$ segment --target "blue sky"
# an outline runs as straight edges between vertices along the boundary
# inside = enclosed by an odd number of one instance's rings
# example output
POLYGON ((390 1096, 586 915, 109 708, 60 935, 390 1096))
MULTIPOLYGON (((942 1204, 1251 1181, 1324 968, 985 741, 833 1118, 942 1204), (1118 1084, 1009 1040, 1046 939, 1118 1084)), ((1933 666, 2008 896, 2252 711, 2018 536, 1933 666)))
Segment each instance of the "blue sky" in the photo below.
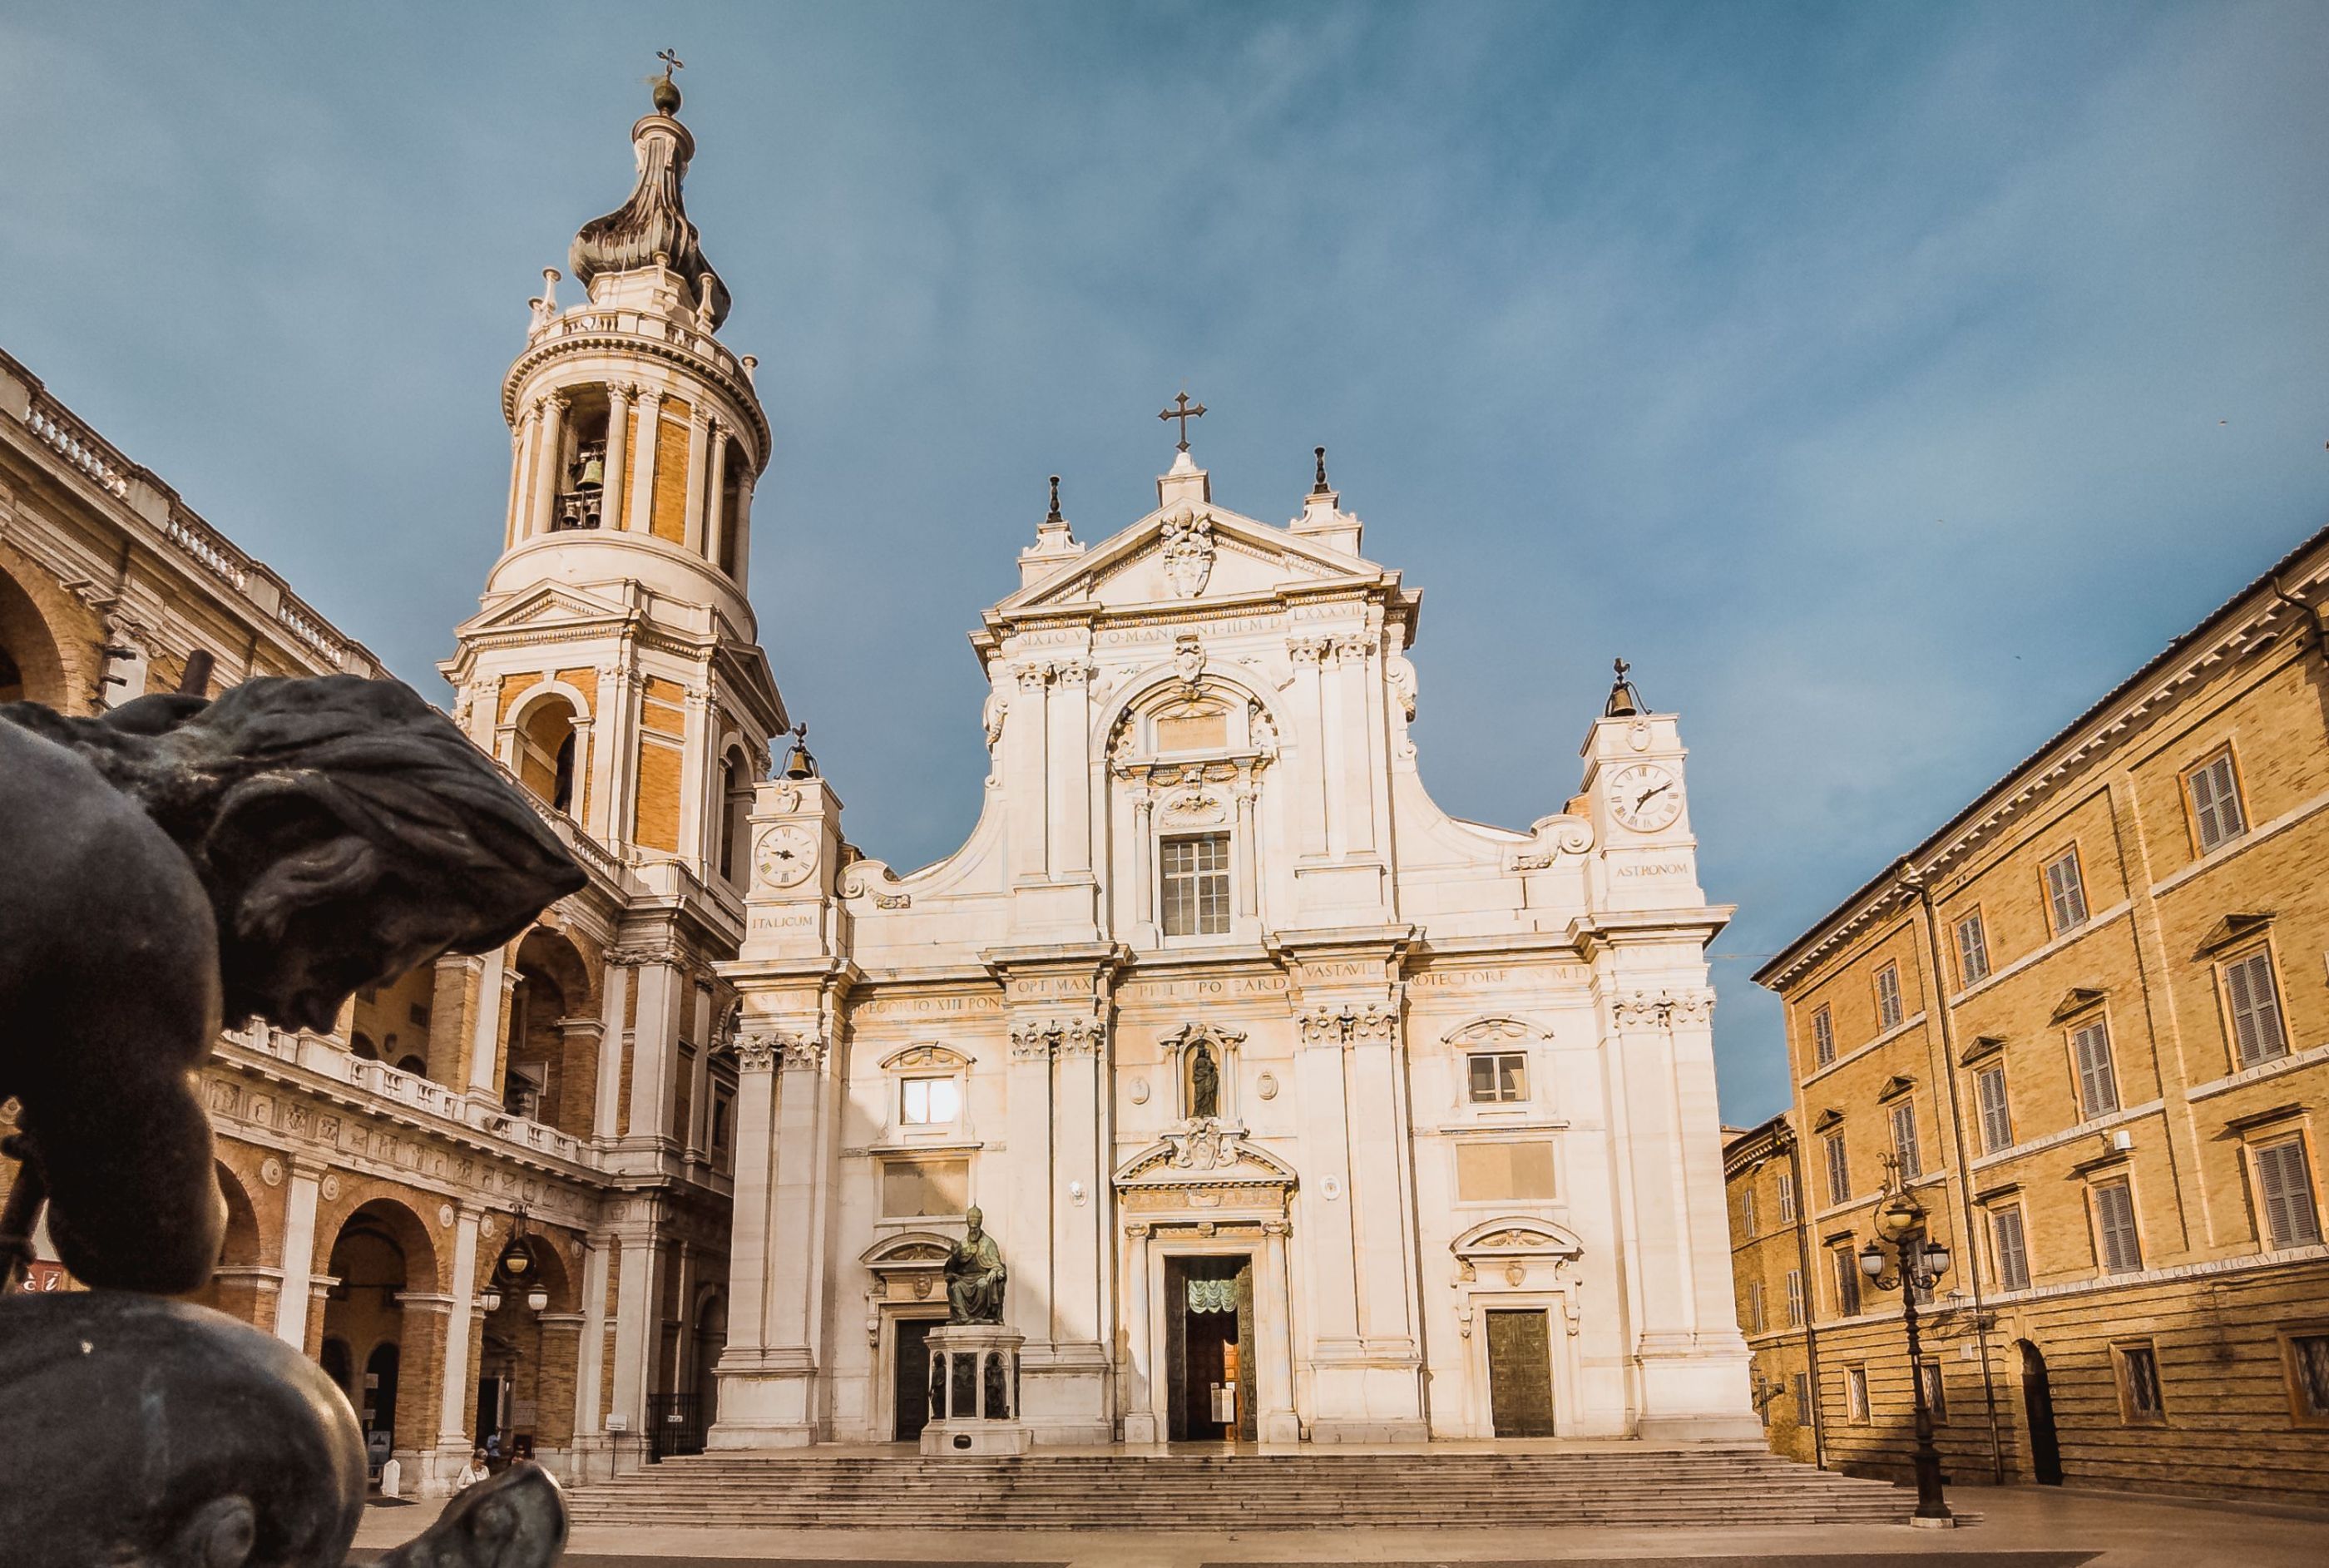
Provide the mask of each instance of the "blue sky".
POLYGON ((1683 714, 1705 886, 1740 914, 1715 948, 1724 1114, 1744 1123, 1785 1103, 1778 1008, 1747 976, 1786 941, 2329 515, 2329 8, 2306 5, 31 5, 0 4, 0 345, 426 693, 497 547, 508 451, 496 399, 532 296, 580 222, 620 202, 654 49, 675 46, 698 150, 688 201, 738 303, 723 336, 758 356, 778 454, 756 506, 754 595, 770 657, 869 854, 908 866, 951 850, 978 807, 980 678, 963 636, 1014 580, 1054 470, 1080 537, 1100 539, 1144 511, 1171 446, 1154 412, 1183 384, 1212 409, 1194 439, 1224 505, 1273 521, 1296 512, 1319 442, 1372 554, 1424 588, 1418 737, 1427 784, 1457 815, 1523 826, 1575 788, 1575 749, 1622 652, 1651 702, 1683 714))

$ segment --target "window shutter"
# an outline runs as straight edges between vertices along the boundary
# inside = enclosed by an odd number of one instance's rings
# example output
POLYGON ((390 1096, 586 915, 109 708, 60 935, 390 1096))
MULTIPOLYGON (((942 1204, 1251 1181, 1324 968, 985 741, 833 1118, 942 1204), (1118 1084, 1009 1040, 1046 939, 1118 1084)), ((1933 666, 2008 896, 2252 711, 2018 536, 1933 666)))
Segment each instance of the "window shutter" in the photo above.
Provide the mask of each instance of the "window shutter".
POLYGON ((1990 1068, 1976 1074, 1977 1096, 1986 1152, 1994 1152, 2012 1144, 2012 1131, 2004 1071, 2001 1068, 1990 1068))
POLYGON ((2268 952, 2261 950, 2226 967, 2225 975, 2233 1023, 2234 1043, 2240 1064, 2244 1066, 2285 1054, 2287 1044, 2268 952))
POLYGON ((2277 1249, 2318 1243, 2321 1239, 2320 1221, 2310 1187, 2308 1164, 2301 1140, 2291 1140, 2256 1150, 2255 1158, 2270 1243, 2277 1249))
POLYGON ((2140 1250, 2129 1185, 2123 1181, 2093 1189, 2106 1270, 2114 1272, 2132 1271, 2141 1267, 2140 1250))
POLYGON ((2119 1109, 2106 1025, 2098 1022, 2079 1030, 2074 1037, 2074 1050, 2079 1072, 2083 1114, 2088 1119, 2119 1109))

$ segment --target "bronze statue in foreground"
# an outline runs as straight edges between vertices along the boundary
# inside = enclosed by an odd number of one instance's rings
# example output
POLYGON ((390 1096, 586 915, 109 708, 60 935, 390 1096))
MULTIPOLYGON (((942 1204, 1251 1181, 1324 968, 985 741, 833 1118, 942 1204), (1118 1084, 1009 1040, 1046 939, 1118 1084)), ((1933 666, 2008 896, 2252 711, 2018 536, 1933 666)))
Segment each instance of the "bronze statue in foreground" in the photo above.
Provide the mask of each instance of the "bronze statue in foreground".
MULTIPOLYGON (((337 677, 252 680, 209 701, 194 695, 148 695, 96 719, 66 718, 34 704, 0 705, 0 1101, 17 1100, 20 1128, 5 1150, 19 1162, 0 1234, 11 1286, 43 1200, 59 1258, 91 1291, 0 1299, 0 1563, 338 1568, 363 1510, 366 1467, 354 1416, 336 1385, 288 1346, 225 1316, 163 1298, 200 1289, 216 1262, 224 1223, 209 1125, 193 1084, 220 1029, 259 1015, 288 1026, 329 1030, 349 995, 445 954, 489 950, 518 936, 546 904, 584 884, 582 874, 539 817, 449 721, 398 682, 337 677)), ((553 1562, 564 1540, 564 1508, 548 1475, 527 1464, 466 1494, 427 1535, 384 1560, 413 1568, 514 1568, 553 1562)))

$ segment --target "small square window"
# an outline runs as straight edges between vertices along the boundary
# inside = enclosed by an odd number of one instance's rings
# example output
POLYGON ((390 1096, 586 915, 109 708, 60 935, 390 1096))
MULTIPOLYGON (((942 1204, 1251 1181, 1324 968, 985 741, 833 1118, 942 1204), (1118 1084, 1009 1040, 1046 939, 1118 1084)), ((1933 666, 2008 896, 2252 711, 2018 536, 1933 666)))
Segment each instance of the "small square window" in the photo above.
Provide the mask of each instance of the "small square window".
POLYGON ((1823 1006, 1812 1014, 1812 1028, 1816 1065, 1825 1066, 1834 1061, 1836 1053, 1832 1016, 1828 1006, 1823 1006))
POLYGON ((1934 1361, 1922 1361, 1918 1367, 1925 1402, 1932 1421, 1937 1424, 1946 1424, 1947 1419, 1945 1382, 1940 1363, 1934 1361))
POLYGON ((2074 846, 2045 867, 2045 879, 2056 933, 2060 934, 2081 927, 2088 920, 2088 910, 2078 853, 2074 846))
POLYGON ((2164 1424, 2164 1397, 2155 1350, 2149 1343, 2115 1346, 2113 1349, 2117 1373, 2123 1419, 2129 1424, 2164 1424))
POLYGON ((1163 839, 1160 845, 1163 930, 1167 938, 1227 934, 1230 930, 1230 869, 1229 836, 1223 833, 1163 839))
POLYGON ((947 1125, 957 1120, 960 1103, 959 1079, 950 1076, 905 1078, 900 1083, 900 1123, 910 1126, 947 1125))
POLYGON ((2261 949, 2222 966, 2234 1046, 2240 1068, 2287 1055, 2288 1047, 2269 949, 2261 949))
POLYGON ((1991 965, 1986 948, 1985 930, 1981 912, 1977 909, 1960 919, 1956 927, 1962 986, 1968 987, 1987 978, 1991 971, 1991 965))
POLYGON ((1867 1424, 1871 1420, 1868 1377, 1864 1366, 1854 1365, 1845 1368, 1845 1398, 1847 1421, 1858 1424, 1867 1424))
POLYGON ((2287 1334, 2284 1340, 2286 1368, 2295 1418, 2304 1425, 2329 1425, 2329 1328, 2287 1334))
POLYGON ((1469 1098, 1473 1103, 1501 1103, 1527 1100, 1525 1053, 1482 1053, 1471 1054, 1467 1059, 1469 1098))
POLYGON ((1903 1007, 1897 964, 1887 963, 1875 973, 1875 986, 1880 1032, 1888 1032, 1899 1026, 1903 1019, 1903 1007))
POLYGON ((2199 850, 2204 855, 2241 836, 2247 830, 2229 748, 2184 776, 2199 850))

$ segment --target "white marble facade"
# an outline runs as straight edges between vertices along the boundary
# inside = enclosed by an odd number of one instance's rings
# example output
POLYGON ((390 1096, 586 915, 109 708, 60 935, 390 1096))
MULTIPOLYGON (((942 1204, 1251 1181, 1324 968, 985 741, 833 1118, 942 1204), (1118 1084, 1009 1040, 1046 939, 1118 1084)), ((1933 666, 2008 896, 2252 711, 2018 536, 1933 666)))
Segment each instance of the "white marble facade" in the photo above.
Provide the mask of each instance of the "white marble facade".
POLYGON ((1361 554, 1361 525, 1320 478, 1297 518, 1276 527, 1224 509, 1185 450, 1158 485, 1158 508, 1093 547, 1053 511, 1021 558, 1022 589, 988 610, 973 641, 992 685, 983 720, 993 760, 978 826, 957 854, 902 876, 845 843, 838 780, 787 776, 758 787, 746 940, 726 975, 742 997, 731 1314, 712 1446, 744 1449, 900 1436, 900 1356, 946 1308, 939 1262, 976 1204, 1011 1269, 1006 1322, 1024 1337, 1020 1405, 1042 1442, 1142 1442, 1230 1432, 1316 1442, 1482 1437, 1536 1419, 1560 1435, 1731 1440, 1757 1435, 1731 1298, 1704 948, 1728 916, 1699 889, 1675 719, 1627 710, 1584 723, 1582 784, 1524 832, 1450 818, 1425 794, 1411 739, 1419 593, 1361 554), (1234 1297, 1238 1399, 1220 1429, 1188 1414, 1197 1342, 1231 1320, 1193 1317, 1209 1289, 1217 1313, 1234 1297))

